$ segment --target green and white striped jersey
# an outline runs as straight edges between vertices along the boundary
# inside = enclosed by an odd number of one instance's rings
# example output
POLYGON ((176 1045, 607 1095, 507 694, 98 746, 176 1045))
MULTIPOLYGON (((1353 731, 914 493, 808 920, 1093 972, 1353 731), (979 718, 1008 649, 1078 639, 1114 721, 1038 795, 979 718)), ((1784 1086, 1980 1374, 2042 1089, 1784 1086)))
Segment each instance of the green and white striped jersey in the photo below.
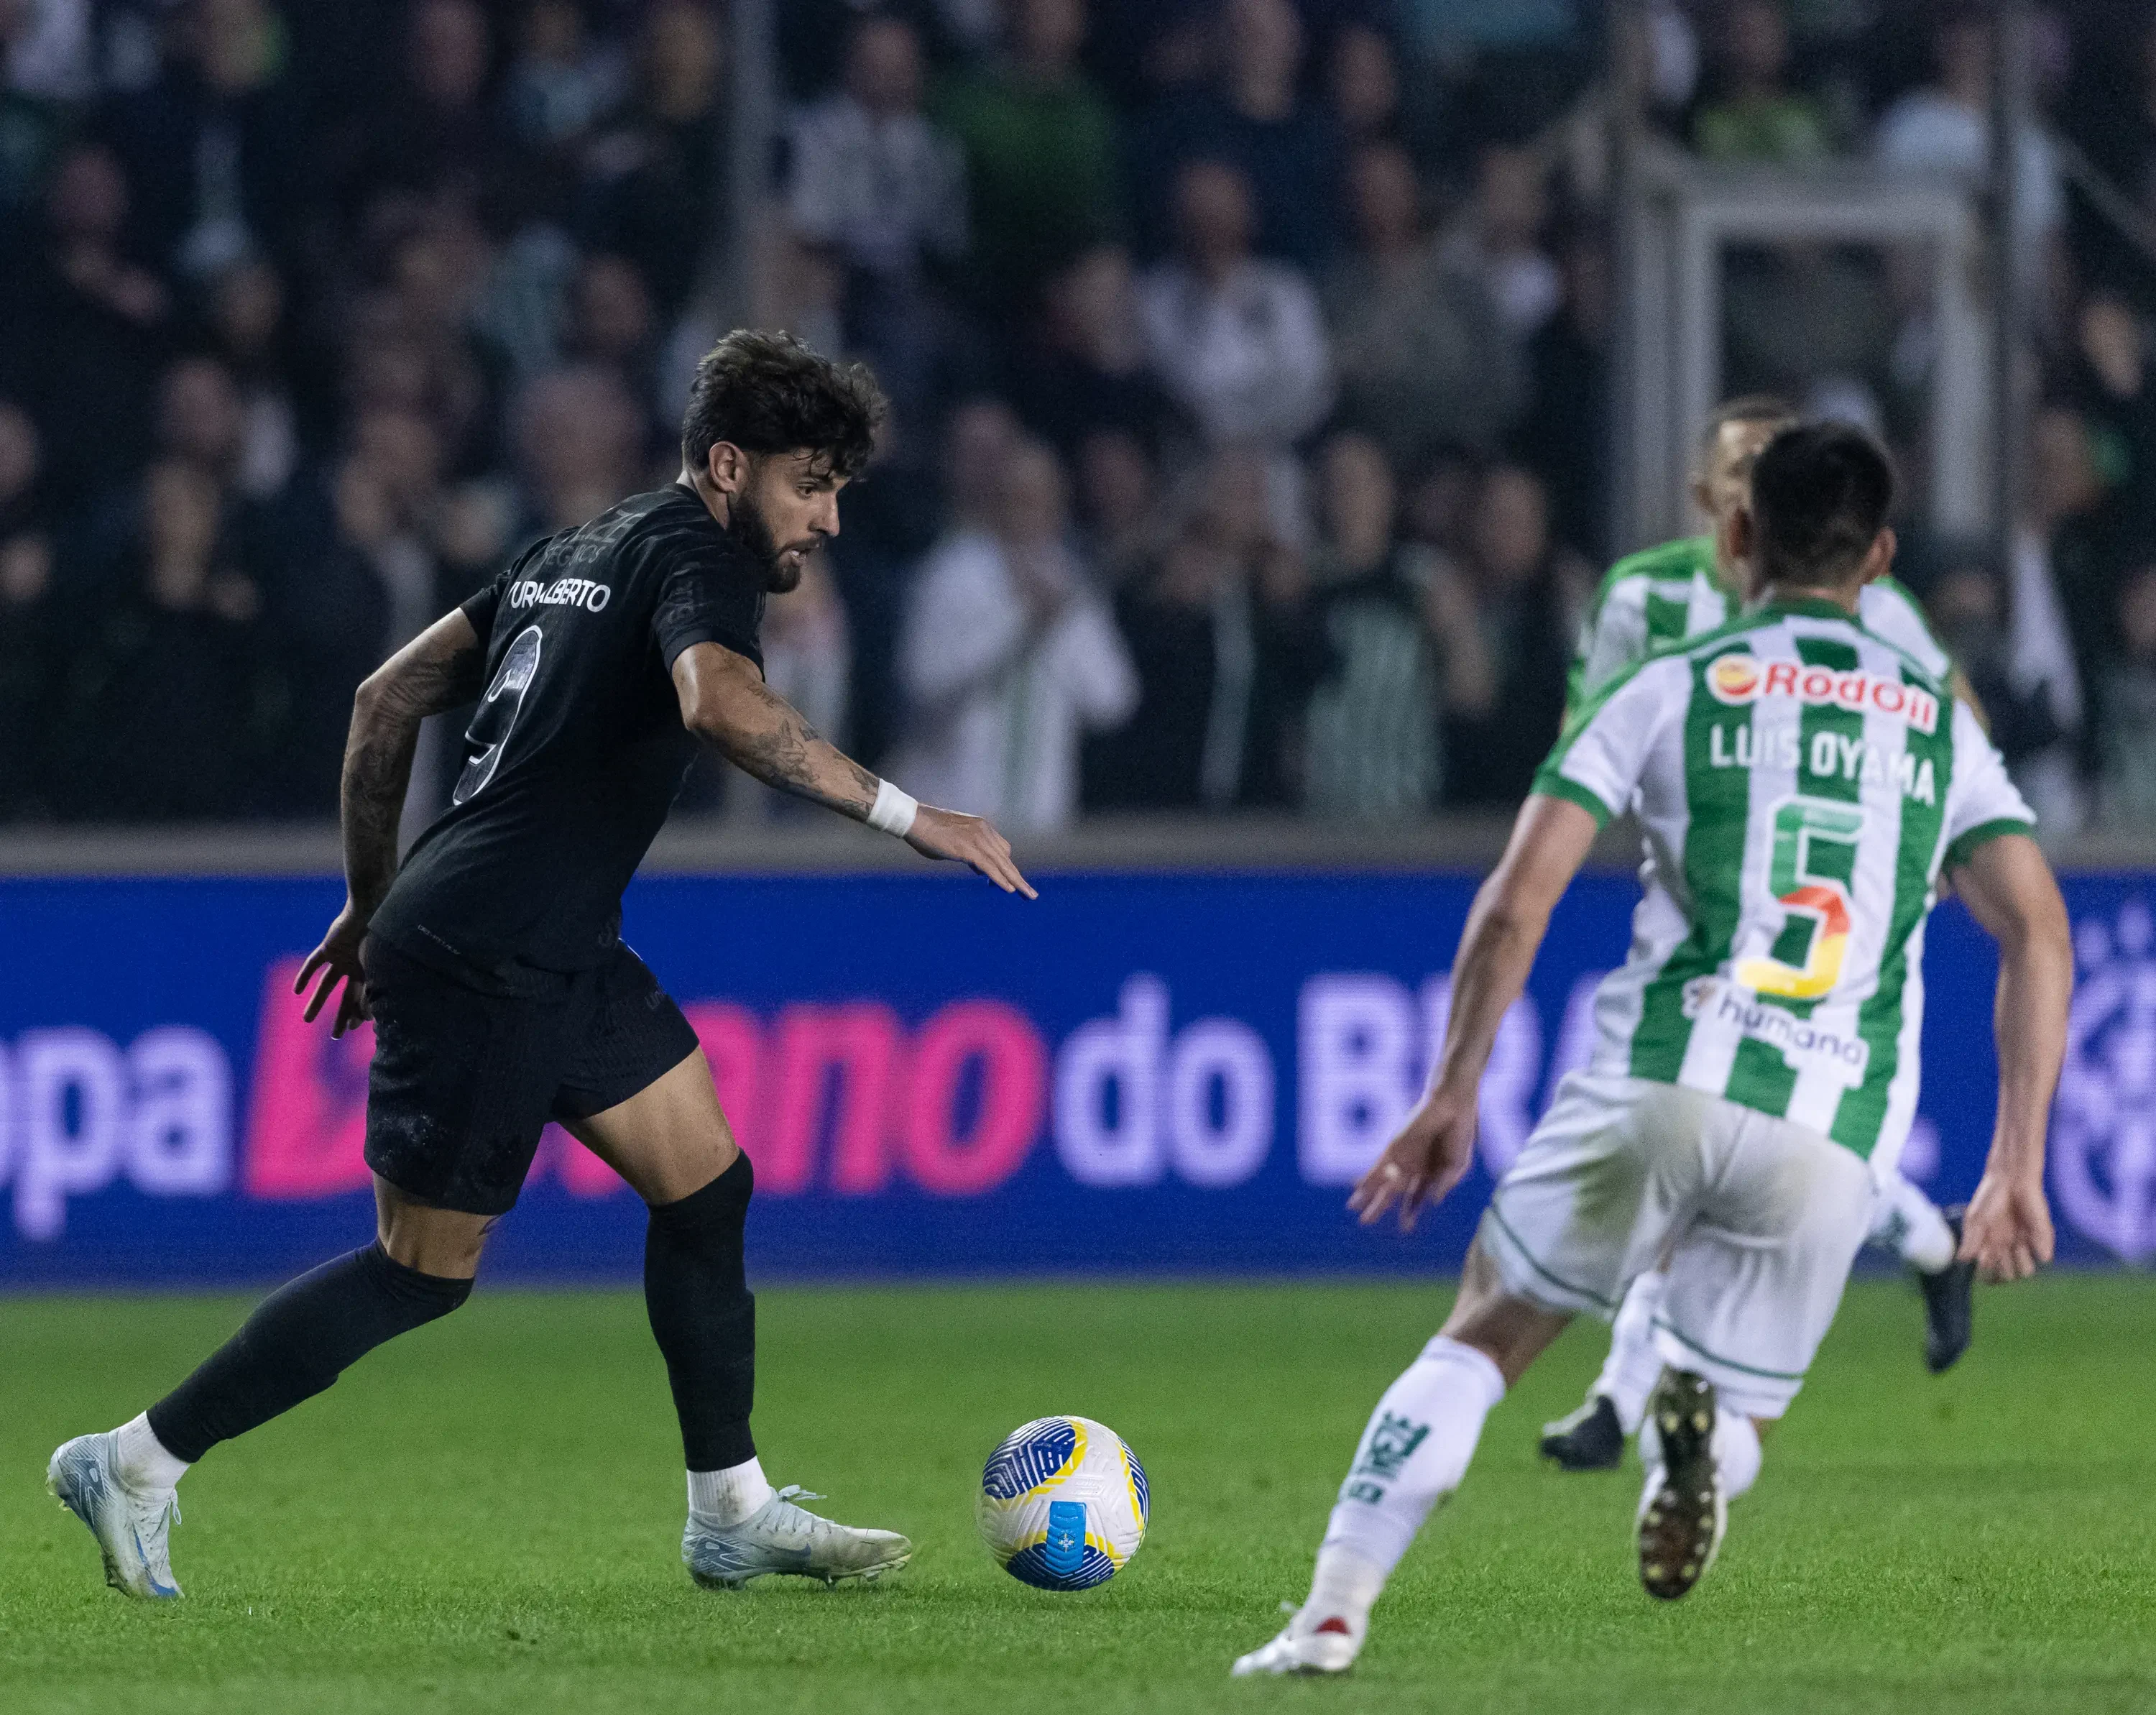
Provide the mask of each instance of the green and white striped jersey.
POLYGON ((2033 819, 1975 717, 1930 671, 1830 603, 1806 600, 1768 604, 1694 642, 1654 655, 1614 678, 1575 713, 1536 778, 1535 790, 1572 799, 1603 821, 1630 807, 1644 824, 1646 857, 1630 957, 1597 994, 1594 1070, 1692 1087, 1813 1127, 1885 1167, 1898 1156, 1917 1104, 1924 923, 1941 870, 1997 834, 2033 831, 2033 819))
MULTIPOLYGON (((1716 578, 1714 541, 1702 537, 1675 540, 1620 559, 1606 573, 1583 624, 1568 683, 1568 714, 1624 669, 1656 650, 1717 629, 1735 615, 1735 603, 1716 578)), ((1951 671, 1951 660, 1933 635, 1914 595, 1890 576, 1867 585, 1860 595, 1859 619, 1868 629, 1912 657, 1932 675, 1944 680, 1951 671)))

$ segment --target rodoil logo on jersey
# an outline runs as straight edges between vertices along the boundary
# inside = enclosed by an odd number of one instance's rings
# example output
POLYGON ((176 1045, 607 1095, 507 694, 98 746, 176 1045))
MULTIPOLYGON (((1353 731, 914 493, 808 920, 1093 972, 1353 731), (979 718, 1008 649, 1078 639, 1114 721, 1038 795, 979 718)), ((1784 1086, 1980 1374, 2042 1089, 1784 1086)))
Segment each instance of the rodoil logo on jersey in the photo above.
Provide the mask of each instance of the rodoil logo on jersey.
POLYGON ((1776 697, 1786 697, 1805 706, 1839 707, 1854 711, 1872 711, 1903 719, 1917 730, 1928 735, 1936 730, 1940 709, 1938 697, 1917 686, 1859 670, 1838 670, 1784 661, 1763 661, 1747 652, 1722 655, 1708 665, 1704 678, 1708 693, 1724 706, 1740 706, 1776 697))

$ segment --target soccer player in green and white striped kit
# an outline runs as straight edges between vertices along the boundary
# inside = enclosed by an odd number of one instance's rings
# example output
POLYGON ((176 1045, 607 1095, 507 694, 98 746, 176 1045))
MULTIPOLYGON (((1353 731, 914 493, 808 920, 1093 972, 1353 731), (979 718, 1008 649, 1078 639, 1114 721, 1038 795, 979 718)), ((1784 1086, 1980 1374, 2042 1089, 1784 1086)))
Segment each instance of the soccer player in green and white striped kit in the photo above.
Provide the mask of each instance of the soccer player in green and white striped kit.
MULTIPOLYGON (((1568 716, 1621 671, 1651 652, 1718 629, 1741 609, 1751 573, 1732 549, 1731 529, 1747 498, 1753 462, 1774 435, 1799 420, 1792 406, 1775 397, 1756 394, 1728 401, 1711 415, 1699 441, 1693 475, 1693 499, 1712 525, 1712 534, 1679 539, 1621 559, 1608 573, 1584 624, 1568 684, 1568 716)), ((1543 1430, 1540 1451, 1565 1470, 1612 1469, 1620 1462, 1625 1438, 1637 1432, 1661 1364, 1653 1348, 1652 1328, 1667 1281, 1664 1271, 1654 1267, 1634 1281, 1615 1318, 1609 1353, 1581 1407, 1543 1430)), ((1916 1274, 1926 1303, 1925 1361, 1933 1374, 1942 1373, 1961 1357, 1971 1338, 1974 1268, 1957 1259, 1958 1214, 1943 1212, 1899 1171, 1882 1164, 1877 1172, 1871 1243, 1896 1254, 1916 1274)), ((1905 652, 1974 707, 1974 694, 1931 631, 1916 598, 1889 573, 1863 588, 1857 615, 1868 629, 1905 652)))
POLYGON ((2073 961, 2066 911, 2025 805, 1968 703, 1857 618, 1861 592, 1892 563, 1892 466, 1871 438, 1845 424, 1788 428, 1761 453, 1732 538, 1755 567, 1762 604, 1707 636, 1647 658, 1596 692, 1565 727, 1461 932, 1445 1036, 1430 1091, 1349 1199, 1366 1224, 1396 1209, 1404 1224, 1456 1184, 1472 1163, 1480 1082, 1502 1015, 1520 994, 1554 906, 1609 817, 1631 808, 1644 826, 1648 860, 1629 960, 1599 990, 1594 1060, 1573 1075, 1491 1196, 1445 1327, 1380 1399, 1337 1495, 1306 1599, 1276 1639, 1234 1664, 1237 1674, 1344 1671, 1363 1646, 1373 1605, 1434 1505, 1460 1483, 1490 1409, 1578 1312, 1611 1315, 1630 1279, 1661 1261, 1670 1276, 1654 1338, 1664 1364, 1641 1439, 1649 1471, 1636 1520, 1640 1579, 1651 1595, 1679 1598, 1710 1568, 1722 1540, 1727 1502, 1758 1475, 1761 1433, 1798 1393, 1871 1222, 1874 1158, 1890 1163, 1905 1140, 1917 1098, 1923 926, 1944 875, 1999 944, 1999 1102, 1992 1148, 1965 1218, 1961 1253, 1992 1279, 2025 1278, 2052 1254, 2043 1177, 2046 1121, 2063 1052, 2073 961))

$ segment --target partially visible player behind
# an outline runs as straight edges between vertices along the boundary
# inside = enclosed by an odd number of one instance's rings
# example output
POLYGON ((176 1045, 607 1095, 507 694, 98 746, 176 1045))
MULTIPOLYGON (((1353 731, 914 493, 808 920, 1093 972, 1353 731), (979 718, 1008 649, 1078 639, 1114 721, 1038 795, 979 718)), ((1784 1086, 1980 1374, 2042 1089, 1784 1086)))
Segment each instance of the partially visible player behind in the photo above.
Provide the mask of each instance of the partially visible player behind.
POLYGON ((1760 456, 1739 538, 1756 537, 1764 603, 1707 640, 1649 657, 1589 701, 1542 768, 1499 866, 1476 895, 1452 970, 1453 1006, 1430 1092, 1349 1199, 1367 1224, 1396 1209, 1404 1225, 1459 1182, 1472 1162, 1480 1084, 1502 1018, 1522 991, 1554 906, 1610 816, 1636 808, 1652 860, 1630 958, 1597 994, 1598 1045, 1588 1071, 1570 1075, 1491 1199, 1445 1327, 1379 1400, 1337 1494, 1306 1600, 1275 1640, 1235 1663, 1236 1674, 1344 1671, 1364 1644, 1373 1605, 1434 1506, 1460 1484, 1491 1409, 1578 1312, 1610 1314, 1625 1283, 1658 1258, 1668 1267, 1636 1536, 1641 1584, 1657 1598, 1683 1596, 1713 1564, 1732 1500, 1759 1473, 1762 1430, 1791 1404, 1835 1312, 1871 1219, 1873 1156, 1890 1161, 1905 1141, 1918 1091, 1924 923, 1943 870, 1999 947, 1998 1115, 1986 1170, 1969 1208, 1961 1253, 1994 1279, 2025 1277, 2052 1253, 2042 1176, 2048 1112, 2063 1054, 2073 958, 2065 909, 2023 803, 1968 704, 1855 619, 1860 590, 1892 563, 1892 466, 1861 430, 1825 425, 1784 430, 1760 456))
MULTIPOLYGON (((1691 494, 1712 533, 1676 540, 1620 559, 1605 576, 1583 626, 1568 686, 1568 719, 1610 680, 1652 651, 1716 630, 1743 611, 1753 574, 1732 539, 1738 513, 1748 498, 1753 462, 1774 435, 1799 420, 1792 406, 1773 396, 1752 395, 1727 401, 1711 415, 1696 451, 1691 494)), ((1652 1328, 1667 1283, 1659 1266, 1643 1272, 1628 1290, 1614 1324, 1610 1352, 1581 1407, 1543 1428, 1540 1451, 1566 1471, 1609 1470, 1620 1463, 1625 1439, 1637 1432, 1661 1365, 1653 1349, 1652 1328)), ((1973 1330, 1974 1266, 1957 1259, 1960 1212, 1942 1210, 1900 1172, 1879 1172, 1870 1243, 1896 1254, 1917 1279, 1926 1306, 1925 1362, 1934 1374, 1950 1368, 1968 1348, 1973 1330)), ((1974 706, 1966 680, 1935 638, 1914 595, 1889 573, 1863 588, 1857 615, 1866 629, 1902 650, 1974 706)))
POLYGON ((742 1235, 753 1176, 716 1101, 711 1071, 684 1015, 619 934, 621 901, 701 742, 761 780, 904 839, 923 856, 962 860, 1008 892, 1033 892, 987 822, 921 804, 840 754, 763 683, 758 636, 767 595, 795 588, 808 556, 839 530, 838 494, 870 455, 884 405, 865 368, 834 365, 788 336, 735 331, 699 365, 685 420, 680 477, 532 547, 480 594, 439 620, 368 679, 357 696, 341 783, 347 902, 299 976, 311 1020, 342 984, 332 1034, 373 1019, 365 1146, 379 1214, 374 1241, 283 1286, 177 1389, 116 1430, 75 1437, 51 1456, 48 1484, 96 1535, 111 1584, 137 1598, 177 1597, 167 1543, 179 1477, 208 1451, 320 1393, 371 1348, 454 1310, 468 1297, 488 1230, 513 1205, 550 1117, 617 1170, 650 1206, 643 1274, 649 1323, 667 1368, 689 1471, 683 1558, 698 1584, 732 1588, 765 1574, 870 1579, 905 1564, 911 1546, 896 1533, 844 1528, 809 1512, 766 1480, 749 1428, 756 1358, 754 1301, 746 1285, 742 1235), (398 865, 396 834, 423 719, 479 698, 453 803, 398 865))

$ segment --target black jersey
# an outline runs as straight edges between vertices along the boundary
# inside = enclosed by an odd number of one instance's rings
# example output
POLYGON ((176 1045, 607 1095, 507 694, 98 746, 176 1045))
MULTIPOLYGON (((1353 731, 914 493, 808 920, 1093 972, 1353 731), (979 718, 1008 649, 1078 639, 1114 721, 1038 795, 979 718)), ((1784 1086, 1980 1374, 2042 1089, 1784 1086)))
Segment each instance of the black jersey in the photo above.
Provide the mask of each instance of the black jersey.
POLYGON ((462 608, 486 647, 487 687, 465 735, 465 760, 449 808, 415 843, 370 927, 414 959, 515 986, 519 969, 567 973, 598 964, 616 942, 622 893, 665 819, 696 747, 683 724, 670 670, 682 650, 712 640, 762 665, 757 636, 765 601, 765 570, 732 542, 691 490, 678 485, 629 499, 585 525, 538 542, 462 608))

